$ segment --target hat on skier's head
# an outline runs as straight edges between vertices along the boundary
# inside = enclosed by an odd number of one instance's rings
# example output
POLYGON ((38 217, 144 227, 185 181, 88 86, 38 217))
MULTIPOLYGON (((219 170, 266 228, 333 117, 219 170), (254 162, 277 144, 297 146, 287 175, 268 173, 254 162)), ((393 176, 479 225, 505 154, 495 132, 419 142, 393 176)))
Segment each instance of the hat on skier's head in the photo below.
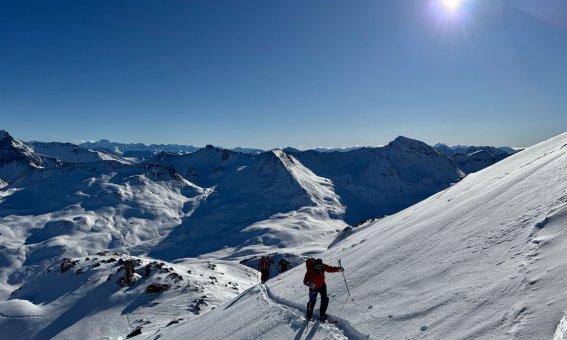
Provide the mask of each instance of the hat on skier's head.
POLYGON ((317 271, 321 271, 323 268, 323 263, 322 259, 316 259, 314 263, 314 269, 317 271))
POLYGON ((322 259, 319 258, 315 260, 314 264, 317 265, 322 265, 323 263, 322 259))

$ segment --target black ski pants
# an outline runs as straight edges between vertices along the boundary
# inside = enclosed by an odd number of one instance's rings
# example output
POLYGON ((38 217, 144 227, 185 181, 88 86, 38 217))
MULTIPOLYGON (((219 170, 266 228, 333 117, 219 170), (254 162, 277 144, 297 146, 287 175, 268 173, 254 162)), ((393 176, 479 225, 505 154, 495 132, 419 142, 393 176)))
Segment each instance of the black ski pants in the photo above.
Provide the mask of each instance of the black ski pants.
POLYGON ((328 306, 329 300, 327 293, 327 288, 325 284, 319 288, 309 289, 309 300, 308 304, 307 317, 310 319, 312 316, 313 312, 317 299, 317 295, 320 294, 321 296, 320 312, 320 316, 322 317, 326 316, 326 311, 328 306))

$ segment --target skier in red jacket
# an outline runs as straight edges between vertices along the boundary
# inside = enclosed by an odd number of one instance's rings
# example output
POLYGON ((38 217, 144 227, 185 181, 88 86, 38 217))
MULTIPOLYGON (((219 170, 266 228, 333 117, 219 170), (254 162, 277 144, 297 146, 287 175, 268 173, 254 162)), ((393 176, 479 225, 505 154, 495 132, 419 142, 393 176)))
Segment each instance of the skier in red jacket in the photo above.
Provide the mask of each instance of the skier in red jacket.
POLYGON ((326 313, 329 301, 327 294, 327 290, 324 272, 342 272, 344 271, 343 267, 336 267, 327 265, 320 259, 313 260, 312 258, 307 261, 307 271, 304 278, 304 284, 309 287, 309 301, 307 305, 307 312, 306 316, 308 320, 311 320, 316 302, 317 298, 317 294, 321 294, 320 316, 320 320, 324 322, 327 318, 326 313))

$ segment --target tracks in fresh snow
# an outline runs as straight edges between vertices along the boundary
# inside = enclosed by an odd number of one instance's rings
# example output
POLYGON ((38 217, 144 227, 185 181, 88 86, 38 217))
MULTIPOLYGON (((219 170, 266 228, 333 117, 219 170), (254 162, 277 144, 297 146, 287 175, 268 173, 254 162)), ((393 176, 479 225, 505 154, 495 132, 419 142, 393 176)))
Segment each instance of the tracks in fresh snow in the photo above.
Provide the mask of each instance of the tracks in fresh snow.
POLYGON ((265 300, 279 308, 293 315, 292 325, 296 324, 298 325, 303 324, 303 326, 293 340, 308 339, 313 338, 318 332, 322 332, 321 335, 326 339, 368 339, 368 336, 362 334, 352 327, 348 321, 342 319, 332 318, 338 321, 337 325, 323 324, 317 321, 308 324, 305 319, 303 312, 279 299, 274 296, 265 285, 259 284, 260 290, 265 300))

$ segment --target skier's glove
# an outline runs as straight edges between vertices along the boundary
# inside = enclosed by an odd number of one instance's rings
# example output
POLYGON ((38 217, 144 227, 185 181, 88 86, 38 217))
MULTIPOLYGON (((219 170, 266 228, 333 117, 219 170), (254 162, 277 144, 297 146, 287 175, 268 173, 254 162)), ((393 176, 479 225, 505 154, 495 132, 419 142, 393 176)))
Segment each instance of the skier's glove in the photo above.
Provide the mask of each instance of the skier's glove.
POLYGON ((338 267, 338 272, 344 272, 344 268, 342 267, 338 267))
POLYGON ((315 289, 315 284, 312 282, 309 283, 309 288, 311 289, 315 289))

